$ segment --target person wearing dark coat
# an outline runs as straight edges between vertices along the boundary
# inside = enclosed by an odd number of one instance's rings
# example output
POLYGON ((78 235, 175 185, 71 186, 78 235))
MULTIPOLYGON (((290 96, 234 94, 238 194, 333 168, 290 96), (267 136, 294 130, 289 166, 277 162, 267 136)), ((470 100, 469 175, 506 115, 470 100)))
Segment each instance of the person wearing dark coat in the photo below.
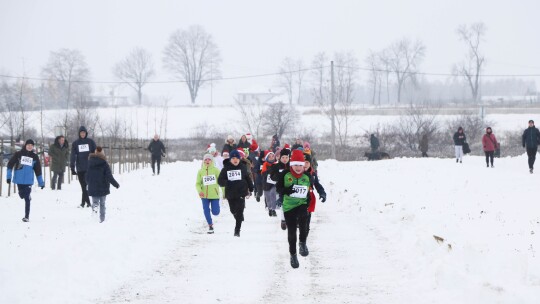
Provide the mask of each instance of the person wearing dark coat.
POLYGON ((83 125, 79 129, 79 138, 73 142, 71 150, 70 162, 70 166, 72 175, 77 175, 82 191, 81 208, 85 207, 85 202, 87 207, 91 206, 89 197, 87 191, 87 186, 85 178, 86 172, 88 168, 88 159, 90 154, 95 152, 96 146, 95 142, 92 139, 88 138, 88 134, 87 130, 83 125))
POLYGON ((373 153, 377 153, 380 146, 380 144, 379 139, 374 135, 376 134, 371 134, 370 139, 370 144, 371 152, 373 153))
POLYGON ((50 169, 53 173, 53 176, 51 180, 51 189, 54 190, 56 189, 61 190, 61 186, 63 182, 64 178, 64 174, 69 155, 69 146, 64 136, 57 136, 53 144, 49 148, 50 165, 50 169))
POLYGON ((538 128, 536 128, 533 120, 529 120, 529 124, 528 128, 524 132, 522 138, 522 144, 524 148, 526 148, 528 159, 529 169, 531 174, 533 173, 534 165, 538 148, 538 144, 540 143, 540 132, 538 128))
POLYGON ((422 153, 422 157, 428 157, 427 150, 428 152, 428 139, 427 134, 424 134, 421 139, 419 143, 419 149, 421 152, 422 153))
POLYGON ((272 137, 271 145, 270 146, 270 150, 274 153, 276 153, 277 148, 280 147, 280 142, 276 133, 272 137))
POLYGON ((455 150, 456 162, 462 163, 463 153, 463 145, 464 145, 466 141, 466 137, 463 129, 461 126, 457 129, 459 130, 454 134, 453 139, 455 147, 455 150))
POLYGON ((232 135, 228 135, 225 143, 222 149, 221 154, 223 155, 224 152, 230 153, 232 151, 237 149, 237 144, 236 146, 235 141, 232 135))
POLYGON ((246 135, 242 135, 240 140, 237 145, 237 149, 240 148, 245 149, 249 149, 251 145, 251 144, 248 140, 246 135))
POLYGON ((155 175, 155 165, 157 162, 157 173, 159 176, 160 172, 160 168, 161 158, 165 156, 165 147, 163 143, 159 140, 159 136, 156 134, 153 139, 150 143, 147 149, 151 152, 151 158, 153 175, 155 175))
POLYGON ((240 237, 240 231, 242 223, 244 220, 245 199, 250 197, 254 190, 253 182, 248 171, 250 170, 241 160, 240 152, 237 149, 230 152, 229 159, 223 160, 224 168, 222 169, 218 178, 218 183, 221 187, 225 187, 225 195, 229 204, 230 210, 234 217, 236 222, 233 236, 240 237))
POLYGON ((114 178, 109 165, 103 152, 102 147, 97 146, 95 153, 90 154, 88 164, 89 162, 88 169, 86 173, 86 179, 88 186, 88 193, 92 198, 93 203, 92 208, 93 212, 97 213, 97 209, 99 205, 100 217, 100 224, 105 220, 106 208, 105 203, 107 194, 110 194, 110 184, 111 184, 118 189, 120 185, 114 178))

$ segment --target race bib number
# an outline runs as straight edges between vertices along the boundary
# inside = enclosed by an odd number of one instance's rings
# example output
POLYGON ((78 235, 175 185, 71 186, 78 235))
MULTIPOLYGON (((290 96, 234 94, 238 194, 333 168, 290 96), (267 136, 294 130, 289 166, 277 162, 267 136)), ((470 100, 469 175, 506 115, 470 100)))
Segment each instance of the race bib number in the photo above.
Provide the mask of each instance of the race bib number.
POLYGON ((87 144, 82 144, 84 145, 79 145, 78 148, 79 148, 79 152, 89 152, 89 145, 87 144))
POLYGON ((267 175, 267 183, 272 184, 277 184, 275 183, 277 182, 272 180, 270 175, 267 175))
POLYGON ((206 186, 213 185, 217 183, 215 175, 209 175, 207 176, 203 176, 203 184, 206 186))
POLYGON ((33 159, 31 157, 23 156, 21 158, 21 165, 32 166, 33 164, 33 159))
POLYGON ((290 195, 290 197, 299 198, 306 198, 306 197, 308 193, 308 187, 306 186, 297 185, 293 185, 293 188, 292 188, 294 192, 290 195))
POLYGON ((232 181, 241 180, 242 178, 241 170, 229 170, 231 171, 227 171, 228 179, 230 181, 232 181))

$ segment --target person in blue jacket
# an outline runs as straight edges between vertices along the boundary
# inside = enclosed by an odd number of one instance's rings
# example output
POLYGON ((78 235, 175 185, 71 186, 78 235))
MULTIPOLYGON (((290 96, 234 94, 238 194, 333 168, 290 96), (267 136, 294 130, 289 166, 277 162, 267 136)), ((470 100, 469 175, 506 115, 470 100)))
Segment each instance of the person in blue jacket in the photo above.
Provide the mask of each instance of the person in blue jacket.
POLYGON ((15 153, 8 163, 7 168, 7 174, 6 176, 8 185, 12 182, 17 185, 20 198, 25 200, 25 217, 21 220, 24 222, 29 222, 30 207, 31 195, 30 197, 31 188, 34 183, 34 174, 36 175, 39 187, 43 189, 45 185, 42 177, 41 166, 38 156, 33 152, 34 142, 32 139, 28 139, 25 143, 25 148, 15 153))
POLYGON ((87 207, 91 207, 89 196, 87 190, 87 186, 85 178, 86 172, 88 168, 88 161, 90 153, 94 153, 96 148, 95 142, 91 139, 87 137, 88 135, 87 129, 82 125, 79 129, 79 138, 72 143, 72 148, 70 160, 70 166, 72 175, 77 175, 82 191, 81 208, 85 207, 85 202, 87 207))
POLYGON ((109 165, 103 152, 102 147, 98 146, 95 153, 90 154, 88 162, 88 169, 86 173, 86 181, 88 185, 88 195, 92 197, 92 210, 97 213, 97 209, 99 204, 100 216, 100 224, 105 220, 106 206, 105 207, 106 196, 111 193, 109 185, 111 184, 118 189, 120 185, 114 178, 109 165))

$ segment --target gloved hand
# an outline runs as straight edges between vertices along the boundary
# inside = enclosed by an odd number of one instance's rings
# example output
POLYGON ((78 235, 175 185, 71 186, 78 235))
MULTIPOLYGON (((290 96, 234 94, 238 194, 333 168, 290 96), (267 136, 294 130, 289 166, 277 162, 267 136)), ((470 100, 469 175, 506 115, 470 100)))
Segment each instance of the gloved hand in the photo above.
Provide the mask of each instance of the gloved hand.
POLYGON ((293 186, 290 186, 284 189, 284 194, 289 195, 290 195, 294 193, 293 186))
POLYGON ((7 184, 9 184, 11 183, 11 179, 7 179, 6 183, 7 181, 7 184))
POLYGON ((164 159, 166 155, 163 153, 161 155, 164 159))
POLYGON ((72 176, 73 175, 77 175, 76 171, 74 170, 76 169, 71 169, 72 176))
POLYGON ((319 197, 322 203, 323 201, 323 204, 326 200, 326 193, 324 193, 320 194, 320 197, 319 197))
POLYGON ((121 186, 118 184, 118 185, 113 186, 117 189, 121 186))
POLYGON ((282 197, 279 197, 276 201, 276 205, 279 207, 281 207, 283 203, 283 201, 282 197))

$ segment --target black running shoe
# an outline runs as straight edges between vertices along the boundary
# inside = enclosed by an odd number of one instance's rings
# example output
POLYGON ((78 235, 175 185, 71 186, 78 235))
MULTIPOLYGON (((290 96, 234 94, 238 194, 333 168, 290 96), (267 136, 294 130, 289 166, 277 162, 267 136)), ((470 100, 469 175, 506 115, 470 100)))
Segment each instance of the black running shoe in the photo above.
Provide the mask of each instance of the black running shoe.
POLYGON ((305 257, 309 255, 309 252, 305 242, 300 242, 299 245, 299 252, 301 256, 305 257))
POLYGON ((281 223, 281 228, 282 230, 286 230, 287 228, 287 226, 286 221, 282 220, 281 223))
POLYGON ((213 225, 209 225, 209 229, 207 233, 209 234, 213 234, 214 232, 213 225))
POLYGON ((297 257, 297 255, 295 254, 291 254, 290 261, 292 268, 296 268, 295 269, 299 267, 299 263, 297 257))
POLYGON ((29 222, 29 219, 25 217, 26 218, 22 218, 22 221, 25 222, 29 222))

